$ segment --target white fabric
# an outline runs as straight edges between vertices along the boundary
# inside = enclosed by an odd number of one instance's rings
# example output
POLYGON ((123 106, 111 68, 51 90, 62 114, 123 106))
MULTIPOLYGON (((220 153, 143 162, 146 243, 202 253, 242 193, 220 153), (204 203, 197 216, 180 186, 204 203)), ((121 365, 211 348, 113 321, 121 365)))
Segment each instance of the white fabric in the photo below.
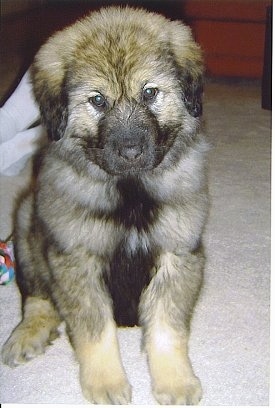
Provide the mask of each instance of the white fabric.
POLYGON ((7 175, 13 175, 18 174, 25 165, 28 159, 37 149, 39 145, 37 142, 40 138, 41 132, 41 127, 35 127, 30 130, 27 129, 39 119, 39 110, 33 96, 30 81, 29 71, 27 71, 16 89, 0 110, 0 173, 7 175))
POLYGON ((25 166, 27 161, 37 150, 40 147, 45 143, 47 139, 44 128, 42 126, 38 126, 18 133, 12 139, 5 142, 1 144, 0 149, 0 167, 2 174, 6 175, 11 176, 18 174, 25 166))

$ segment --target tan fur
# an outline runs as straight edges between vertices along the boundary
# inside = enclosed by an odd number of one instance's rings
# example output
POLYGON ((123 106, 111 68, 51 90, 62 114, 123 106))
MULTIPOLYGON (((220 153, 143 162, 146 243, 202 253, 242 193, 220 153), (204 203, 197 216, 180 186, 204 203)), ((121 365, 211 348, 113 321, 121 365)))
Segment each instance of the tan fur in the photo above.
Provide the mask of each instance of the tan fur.
POLYGON ((155 325, 151 328, 150 337, 147 341, 146 345, 146 349, 148 356, 148 360, 152 378, 152 386, 154 395, 156 399, 160 404, 171 405, 197 405, 201 398, 202 392, 199 379, 194 374, 188 357, 187 338, 180 338, 175 331, 171 329, 170 325, 163 321, 164 312, 160 307, 155 325))
POLYGON ((131 396, 131 388, 127 380, 121 361, 116 334, 116 329, 114 323, 108 323, 104 329, 100 338, 96 341, 91 340, 89 334, 77 337, 74 342, 76 354, 80 363, 80 380, 84 396, 90 401, 102 404, 127 404, 131 396))

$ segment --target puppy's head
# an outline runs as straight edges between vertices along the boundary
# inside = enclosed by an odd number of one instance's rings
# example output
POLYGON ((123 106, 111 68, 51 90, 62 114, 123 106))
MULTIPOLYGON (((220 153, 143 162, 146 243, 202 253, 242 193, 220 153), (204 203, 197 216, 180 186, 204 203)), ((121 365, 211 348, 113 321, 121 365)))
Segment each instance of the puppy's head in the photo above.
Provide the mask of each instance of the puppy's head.
POLYGON ((67 139, 66 146, 70 145, 72 149, 79 151, 85 159, 97 165, 110 174, 121 174, 148 170, 158 166, 174 144, 176 138, 188 142, 196 132, 202 110, 201 96, 203 67, 200 49, 193 40, 189 28, 178 22, 172 22, 159 15, 129 8, 115 8, 111 7, 92 14, 68 28, 54 35, 41 49, 36 57, 32 68, 33 86, 35 95, 40 107, 42 119, 47 127, 49 136, 53 140, 67 139))

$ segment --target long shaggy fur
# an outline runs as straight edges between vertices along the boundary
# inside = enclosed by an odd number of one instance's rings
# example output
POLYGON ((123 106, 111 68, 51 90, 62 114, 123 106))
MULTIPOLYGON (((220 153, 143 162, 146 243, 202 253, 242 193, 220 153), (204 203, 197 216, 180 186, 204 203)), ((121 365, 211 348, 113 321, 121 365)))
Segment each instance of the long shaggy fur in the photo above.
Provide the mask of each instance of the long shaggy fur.
POLYGON ((33 89, 51 141, 41 156, 38 176, 34 187, 22 201, 17 216, 15 233, 18 280, 23 300, 23 320, 11 335, 2 352, 4 361, 11 366, 24 362, 43 352, 46 345, 55 337, 60 320, 65 320, 70 338, 80 365, 80 380, 84 396, 92 402, 122 404, 130 402, 131 390, 121 363, 115 329, 117 325, 142 325, 145 345, 152 377, 153 393, 160 404, 197 404, 201 396, 200 382, 193 372, 188 356, 188 337, 190 317, 201 285, 204 259, 201 238, 207 213, 207 182, 205 174, 205 159, 208 148, 201 129, 203 64, 200 50, 193 40, 189 28, 179 22, 170 21, 159 15, 129 8, 108 8, 92 14, 50 38, 38 53, 32 67, 33 89))

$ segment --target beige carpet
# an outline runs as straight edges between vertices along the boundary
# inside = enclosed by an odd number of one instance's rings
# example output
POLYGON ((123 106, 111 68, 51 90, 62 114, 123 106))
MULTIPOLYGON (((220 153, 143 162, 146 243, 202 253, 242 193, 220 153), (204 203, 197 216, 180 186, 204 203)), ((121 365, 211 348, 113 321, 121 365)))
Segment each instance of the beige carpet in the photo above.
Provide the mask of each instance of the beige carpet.
MULTIPOLYGON (((205 283, 193 318, 190 345, 190 354, 196 374, 200 377, 204 391, 201 405, 269 405, 269 315, 270 251, 270 112, 261 109, 260 88, 256 83, 230 83, 221 82, 208 84, 206 88, 205 111, 209 136, 214 148, 210 157, 209 175, 212 206, 205 237, 205 244, 208 258, 205 274, 205 283)), ((86 403, 81 394, 78 378, 78 367, 62 325, 62 335, 47 349, 46 354, 21 367, 13 369, 0 365, 0 403, 58 403, 77 404, 86 403)), ((155 404, 150 389, 150 381, 145 357, 140 350, 140 329, 135 328, 118 330, 124 364, 133 388, 133 404, 155 404)), ((17 177, 0 177, 0 236, 4 239, 12 230, 11 214, 15 195, 28 179, 28 168, 17 177)), ((20 319, 20 301, 16 285, 0 286, 1 312, 0 344, 2 344, 20 319)))

